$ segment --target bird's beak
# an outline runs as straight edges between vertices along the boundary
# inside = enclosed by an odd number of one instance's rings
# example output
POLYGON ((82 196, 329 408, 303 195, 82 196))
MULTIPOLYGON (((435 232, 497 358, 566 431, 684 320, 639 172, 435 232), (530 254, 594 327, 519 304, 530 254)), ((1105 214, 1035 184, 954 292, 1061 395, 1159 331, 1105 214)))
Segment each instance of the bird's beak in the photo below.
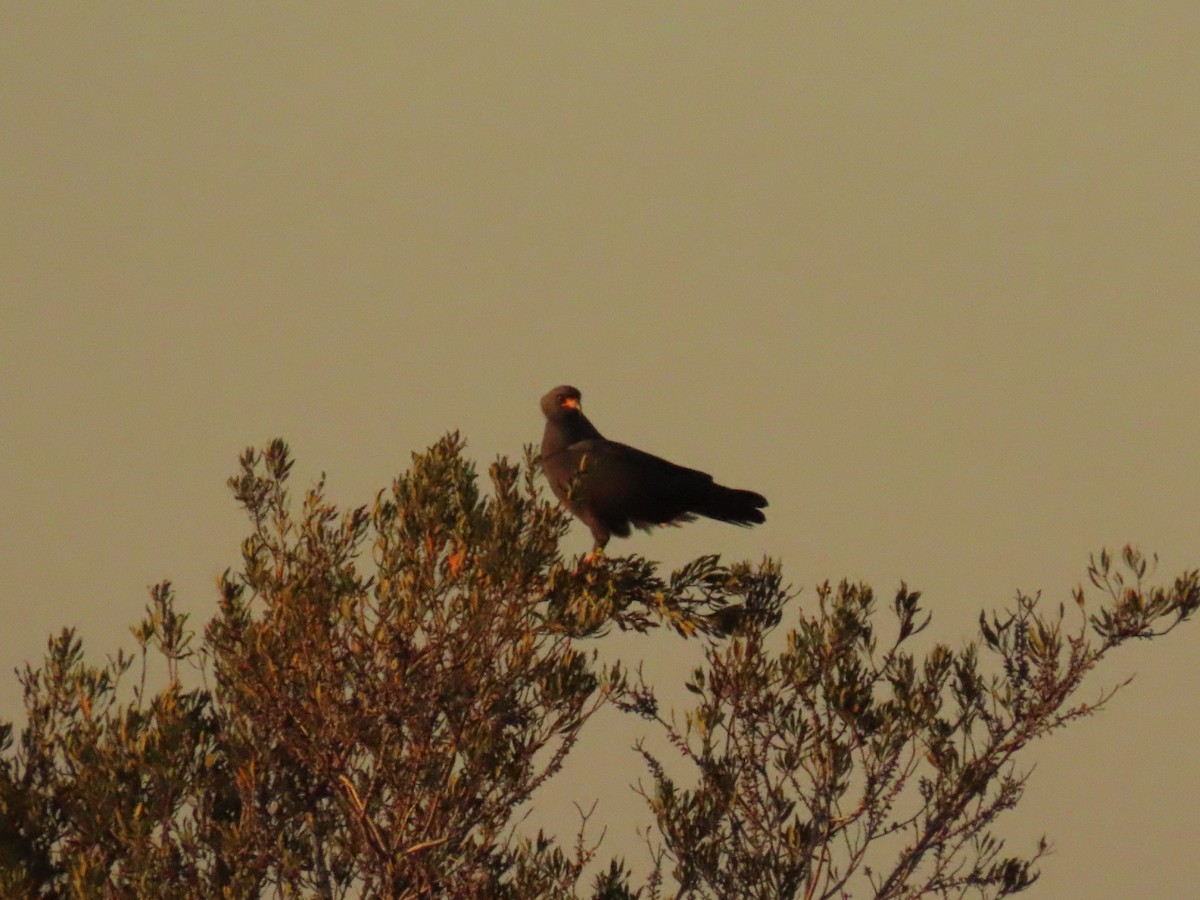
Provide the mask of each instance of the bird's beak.
POLYGON ((577 410, 581 409, 579 400, 573 397, 567 397, 562 400, 561 405, 564 409, 577 410))

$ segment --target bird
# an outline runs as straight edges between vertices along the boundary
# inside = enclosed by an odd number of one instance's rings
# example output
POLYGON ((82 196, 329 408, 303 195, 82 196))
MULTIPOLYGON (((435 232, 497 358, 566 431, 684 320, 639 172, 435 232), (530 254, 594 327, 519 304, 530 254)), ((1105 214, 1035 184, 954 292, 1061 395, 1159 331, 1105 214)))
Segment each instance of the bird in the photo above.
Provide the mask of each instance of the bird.
POLYGON ((622 443, 605 439, 582 411, 580 390, 563 384, 544 394, 539 405, 547 421, 541 446, 540 462, 553 492, 568 510, 589 527, 595 544, 588 560, 602 554, 612 536, 629 537, 633 526, 647 531, 655 526, 683 524, 701 516, 742 526, 764 523, 767 498, 754 491, 730 488, 716 483, 711 475, 674 463, 622 443))

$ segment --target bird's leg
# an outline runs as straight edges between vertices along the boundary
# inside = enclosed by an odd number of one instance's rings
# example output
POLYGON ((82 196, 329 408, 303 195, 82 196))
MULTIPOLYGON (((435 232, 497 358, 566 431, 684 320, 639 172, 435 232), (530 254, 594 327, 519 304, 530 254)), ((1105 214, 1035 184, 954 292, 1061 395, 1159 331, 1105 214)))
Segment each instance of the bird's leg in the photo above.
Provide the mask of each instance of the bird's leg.
POLYGON ((581 566, 593 565, 597 560, 604 557, 604 545, 597 543, 589 553, 582 559, 581 566))

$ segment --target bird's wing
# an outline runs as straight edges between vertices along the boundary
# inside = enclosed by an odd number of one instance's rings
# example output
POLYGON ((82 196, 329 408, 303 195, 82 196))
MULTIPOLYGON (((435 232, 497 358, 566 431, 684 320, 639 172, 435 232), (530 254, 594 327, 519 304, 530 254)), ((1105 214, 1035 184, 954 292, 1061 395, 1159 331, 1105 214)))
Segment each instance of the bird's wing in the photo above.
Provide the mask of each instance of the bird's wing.
POLYGON ((627 522, 640 526, 665 524, 685 519, 697 502, 711 490, 714 479, 708 474, 681 466, 624 444, 605 440, 592 440, 575 443, 570 449, 579 473, 578 492, 582 501, 600 518, 610 523, 627 522))

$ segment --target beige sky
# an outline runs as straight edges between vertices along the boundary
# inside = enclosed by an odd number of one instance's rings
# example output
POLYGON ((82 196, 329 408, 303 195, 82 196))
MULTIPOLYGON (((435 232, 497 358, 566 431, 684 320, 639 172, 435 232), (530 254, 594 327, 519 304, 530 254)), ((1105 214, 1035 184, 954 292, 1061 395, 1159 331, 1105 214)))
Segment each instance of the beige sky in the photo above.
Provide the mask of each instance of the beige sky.
MULTIPOLYGON (((925 592, 937 639, 959 646, 983 608, 1005 604, 1019 588, 1066 600, 1093 550, 1133 542, 1160 555, 1163 578, 1200 564, 1197 392, 1200 385, 1200 8, 1194 4, 703 4, 105 5, 0 3, 0 485, 8 524, 0 531, 0 670, 39 656, 50 631, 78 624, 95 658, 126 645, 149 583, 171 577, 199 625, 214 611, 213 577, 236 560, 243 523, 223 484, 243 446, 281 434, 297 453, 299 485, 326 470, 335 499, 361 504, 444 430, 461 428, 480 462, 541 439, 540 394, 571 381, 600 430, 769 495, 769 523, 752 531, 702 524, 612 545, 676 564, 702 552, 781 557, 804 602, 822 579, 867 579, 886 595, 903 579, 925 592)), ((1089 698, 1134 670, 1139 677, 1106 713, 1039 747, 1029 798, 1010 824, 1019 848, 1045 830, 1058 847, 1032 897, 1190 896, 1200 878, 1195 848, 1200 625, 1120 656, 1097 675, 1089 698)), ((612 848, 638 856, 618 823, 647 819, 625 787, 641 774, 623 722, 585 744, 546 807, 600 796, 612 848)), ((618 645, 678 687, 694 655, 676 639, 661 633, 618 645)), ((18 714, 16 678, 2 677, 0 715, 18 714)), ((568 546, 584 551, 589 536, 577 526, 568 546)))

